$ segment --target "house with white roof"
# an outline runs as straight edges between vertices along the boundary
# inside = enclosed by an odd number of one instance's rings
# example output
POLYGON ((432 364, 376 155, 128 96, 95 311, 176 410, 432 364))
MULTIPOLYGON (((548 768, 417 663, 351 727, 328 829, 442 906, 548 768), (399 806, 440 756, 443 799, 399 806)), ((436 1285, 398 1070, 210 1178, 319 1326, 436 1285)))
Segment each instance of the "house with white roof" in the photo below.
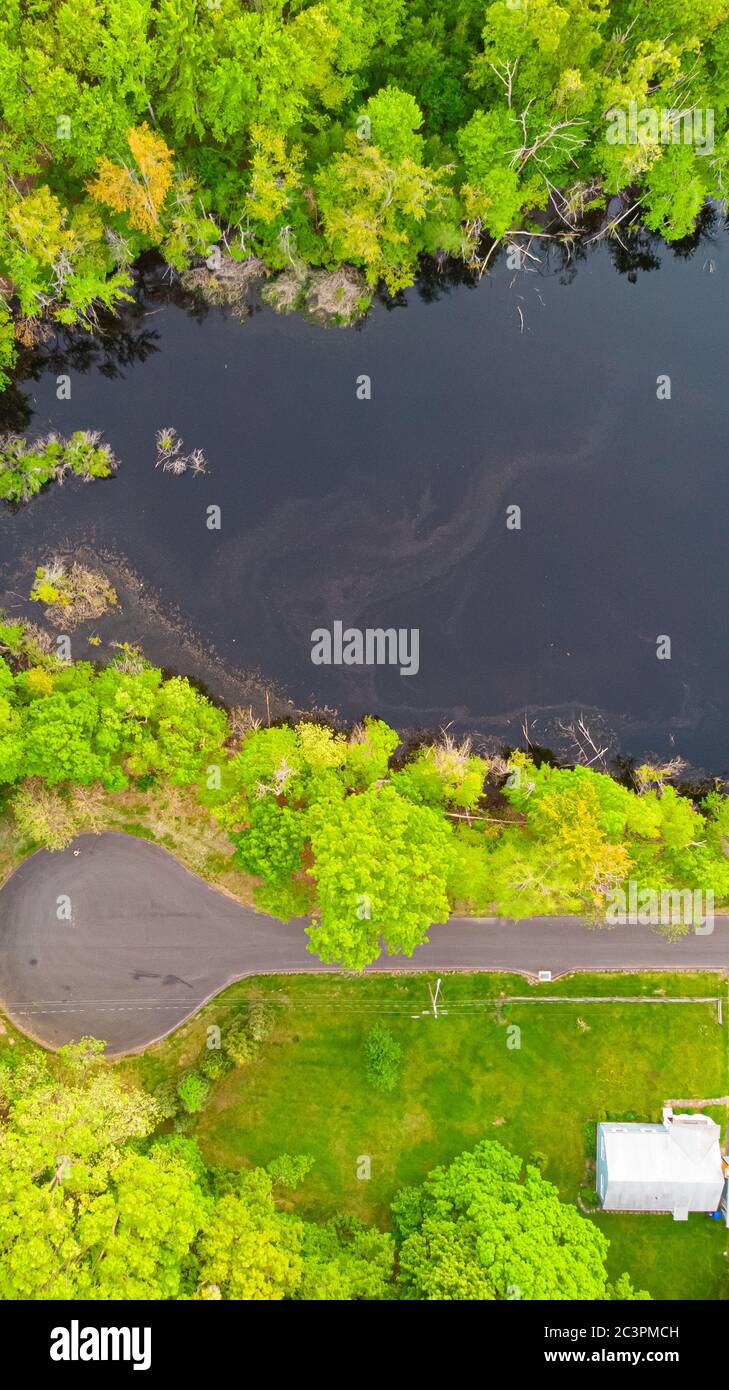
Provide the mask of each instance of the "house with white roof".
POLYGON ((597 1162, 596 1185, 603 1210, 671 1212, 675 1220, 686 1220, 691 1211, 712 1212, 722 1208, 727 1215, 726 1187, 728 1166, 721 1153, 719 1127, 709 1116, 701 1114, 674 1115, 670 1106, 664 1106, 662 1123, 600 1123, 597 1127, 597 1162))

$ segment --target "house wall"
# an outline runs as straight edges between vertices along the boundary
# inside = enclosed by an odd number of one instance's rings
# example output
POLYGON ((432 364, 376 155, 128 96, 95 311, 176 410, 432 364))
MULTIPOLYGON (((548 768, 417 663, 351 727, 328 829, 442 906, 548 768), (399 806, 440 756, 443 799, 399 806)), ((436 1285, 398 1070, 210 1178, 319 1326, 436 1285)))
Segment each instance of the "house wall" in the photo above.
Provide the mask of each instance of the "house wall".
POLYGON ((597 1125, 597 1132, 596 1177, 596 1189, 603 1206, 607 1190, 608 1182, 605 1143, 601 1125, 597 1125))

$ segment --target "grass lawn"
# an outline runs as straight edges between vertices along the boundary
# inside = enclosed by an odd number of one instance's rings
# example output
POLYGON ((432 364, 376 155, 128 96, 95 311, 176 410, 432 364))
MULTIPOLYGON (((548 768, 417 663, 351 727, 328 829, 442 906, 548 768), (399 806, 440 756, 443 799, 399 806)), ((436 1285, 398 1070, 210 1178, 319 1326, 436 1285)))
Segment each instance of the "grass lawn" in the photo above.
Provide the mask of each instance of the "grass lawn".
MULTIPOLYGON (((639 995, 648 998, 726 994, 726 981, 717 974, 653 975, 581 975, 546 986, 528 986, 522 978, 503 975, 444 976, 439 1019, 429 1013, 428 977, 274 977, 234 985, 166 1041, 121 1065, 149 1086, 193 1064, 211 1022, 222 1026, 246 998, 265 995, 276 1005, 277 1023, 258 1060, 223 1077, 194 1128, 209 1162, 232 1166, 266 1163, 279 1152, 312 1153, 316 1165, 290 1202, 305 1215, 321 1219, 342 1208, 386 1226, 390 1199, 401 1185, 420 1181, 428 1169, 490 1135, 526 1158, 535 1158, 566 1201, 576 1201, 581 1184, 593 1182, 587 1163, 595 1148, 586 1126, 599 1117, 658 1120, 664 1099, 727 1095, 727 1008, 720 1028, 715 1004, 697 1003, 502 1002, 509 995, 639 995), (386 1022, 402 1046, 404 1063, 400 1086, 388 1096, 372 1088, 365 1076, 363 1039, 375 1020, 386 1022), (372 1166, 369 1181, 357 1177, 358 1162, 366 1154, 372 1166)), ((611 1240, 610 1264, 615 1275, 627 1269, 636 1284, 658 1298, 713 1299, 729 1296, 727 1229, 700 1213, 680 1225, 665 1217, 600 1214, 595 1217, 611 1240)))
POLYGON ((694 1300, 723 1299, 729 1298, 729 1259, 726 1255, 728 1243, 726 1226, 698 1213, 691 1214, 686 1223, 674 1222, 670 1215, 641 1215, 601 1213, 595 1219, 610 1242, 607 1264, 611 1276, 616 1277, 625 1270, 634 1270, 636 1284, 649 1290, 655 1300, 668 1299, 694 1300))

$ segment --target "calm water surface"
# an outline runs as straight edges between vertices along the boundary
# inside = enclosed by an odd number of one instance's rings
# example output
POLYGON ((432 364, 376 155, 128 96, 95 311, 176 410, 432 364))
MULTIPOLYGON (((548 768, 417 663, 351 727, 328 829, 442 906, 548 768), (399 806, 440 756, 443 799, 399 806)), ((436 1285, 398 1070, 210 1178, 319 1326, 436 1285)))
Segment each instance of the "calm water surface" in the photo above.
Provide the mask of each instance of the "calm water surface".
MULTIPOLYGON (((164 608, 175 608, 199 639, 240 669, 257 668, 303 706, 317 701, 353 717, 370 710, 403 727, 454 723, 483 734, 512 735, 528 710, 535 736, 554 743, 559 723, 582 711, 626 753, 681 754, 716 773, 729 767, 727 637, 729 476, 726 326, 729 307, 729 262, 723 230, 685 259, 658 248, 659 267, 631 279, 617 272, 604 245, 590 252, 573 279, 545 263, 538 274, 516 276, 502 266, 476 286, 453 285, 429 303, 414 289, 392 310, 378 303, 359 330, 327 329, 262 308, 243 325, 218 309, 196 316, 150 291, 124 322, 130 333, 148 336, 146 360, 115 367, 74 359, 52 361, 23 387, 31 431, 101 429, 122 462, 111 482, 52 489, 19 512, 0 515, 0 582, 7 605, 19 612, 36 564, 60 547, 112 552, 126 560, 164 608), (420 673, 402 678, 395 669, 316 667, 310 660, 312 630, 337 620, 356 627, 406 627, 420 630, 420 673), (208 476, 175 478, 155 469, 154 434, 170 424, 208 459, 208 476), (372 378, 372 400, 358 401, 354 383, 363 372, 372 378), (56 400, 57 372, 71 375, 71 401, 56 400), (506 529, 506 507, 522 507, 522 531, 506 529), (656 399, 656 377, 671 375, 672 400, 656 399), (671 636, 672 660, 656 660, 656 638, 671 636), (222 508, 221 532, 206 529, 208 505, 222 508)), ((138 616, 120 615, 116 634, 145 639, 138 616)))

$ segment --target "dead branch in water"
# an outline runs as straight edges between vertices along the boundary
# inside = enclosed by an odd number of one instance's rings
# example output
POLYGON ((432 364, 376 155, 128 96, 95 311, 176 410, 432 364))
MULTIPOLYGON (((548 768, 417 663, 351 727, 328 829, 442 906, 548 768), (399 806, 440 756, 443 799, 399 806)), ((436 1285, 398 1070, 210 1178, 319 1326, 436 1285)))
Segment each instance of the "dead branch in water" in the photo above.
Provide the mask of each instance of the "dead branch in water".
POLYGON ((584 766, 589 766, 598 761, 602 768, 606 768, 605 756, 608 751, 609 744, 599 748, 582 714, 575 723, 565 724, 560 721, 559 727, 561 731, 569 737, 572 745, 574 761, 584 766))

